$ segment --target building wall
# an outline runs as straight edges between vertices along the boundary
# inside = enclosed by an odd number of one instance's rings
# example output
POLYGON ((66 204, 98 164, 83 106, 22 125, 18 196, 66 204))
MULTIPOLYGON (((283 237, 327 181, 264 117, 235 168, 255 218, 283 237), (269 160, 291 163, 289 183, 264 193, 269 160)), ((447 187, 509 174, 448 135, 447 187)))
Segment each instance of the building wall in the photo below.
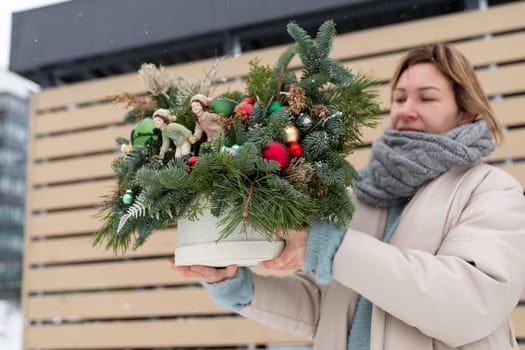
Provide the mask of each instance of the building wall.
MULTIPOLYGON (((25 324, 23 349, 139 349, 162 348, 252 348, 270 343, 275 350, 287 344, 307 344, 295 348, 308 347, 308 340, 273 330, 237 316, 214 305, 196 280, 181 279, 168 268, 166 258, 173 254, 177 233, 175 228, 156 232, 141 250, 119 257, 90 245, 92 234, 101 224, 94 216, 102 202, 102 198, 115 183, 110 164, 117 155, 114 137, 129 135, 131 127, 122 123, 123 109, 109 103, 107 96, 119 92, 145 93, 135 73, 121 76, 45 90, 32 97, 26 218, 23 299, 25 324)), ((332 56, 344 62, 354 71, 371 72, 385 83, 378 89, 383 111, 381 128, 364 131, 364 145, 348 158, 358 168, 366 163, 370 144, 388 122, 388 80, 398 59, 409 48, 435 41, 453 42, 476 65, 480 79, 505 127, 505 142, 485 161, 500 166, 515 176, 525 186, 525 93, 525 1, 490 8, 485 11, 472 11, 340 35, 335 40, 332 56)), ((261 58, 263 64, 273 64, 285 47, 275 47, 244 54, 223 62, 215 94, 231 89, 242 89, 241 77, 248 72, 248 62, 255 57, 261 58)), ((211 59, 168 67, 170 72, 198 79, 210 68, 211 59)), ((517 336, 525 350, 525 307, 519 305, 513 313, 517 336)), ((293 61, 293 65, 299 69, 299 62, 293 61)))

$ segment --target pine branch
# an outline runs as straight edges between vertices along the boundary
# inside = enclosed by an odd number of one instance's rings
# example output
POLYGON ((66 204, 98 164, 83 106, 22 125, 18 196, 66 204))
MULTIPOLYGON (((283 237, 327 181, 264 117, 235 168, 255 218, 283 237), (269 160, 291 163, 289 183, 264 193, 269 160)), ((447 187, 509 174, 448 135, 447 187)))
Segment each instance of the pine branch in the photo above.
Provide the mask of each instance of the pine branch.
MULTIPOLYGON (((276 84, 278 80, 282 75, 282 83, 284 83, 284 74, 286 74, 289 65, 291 61, 297 52, 297 44, 293 44, 288 46, 286 50, 281 54, 276 63, 273 70, 273 78, 276 84)), ((277 92, 278 93, 282 90, 278 89, 277 92)))
POLYGON ((327 58, 332 49, 333 41, 336 35, 335 22, 332 20, 328 20, 321 24, 318 30, 316 38, 316 45, 319 59, 323 60, 327 58))
POLYGON ((305 66, 305 70, 311 73, 315 73, 314 67, 310 66, 314 61, 319 58, 315 50, 315 42, 306 31, 294 22, 290 22, 287 27, 288 32, 291 37, 296 41, 297 47, 297 52, 305 66))
POLYGON ((334 83, 336 85, 351 83, 353 80, 353 76, 350 70, 345 67, 342 63, 336 60, 329 58, 327 58, 320 62, 320 67, 321 71, 327 72, 330 78, 330 82, 334 83))
POLYGON ((238 171, 246 176, 248 176, 252 174, 256 168, 256 162, 258 158, 260 158, 259 150, 258 150, 253 143, 246 142, 239 149, 236 155, 232 159, 233 165, 238 171))

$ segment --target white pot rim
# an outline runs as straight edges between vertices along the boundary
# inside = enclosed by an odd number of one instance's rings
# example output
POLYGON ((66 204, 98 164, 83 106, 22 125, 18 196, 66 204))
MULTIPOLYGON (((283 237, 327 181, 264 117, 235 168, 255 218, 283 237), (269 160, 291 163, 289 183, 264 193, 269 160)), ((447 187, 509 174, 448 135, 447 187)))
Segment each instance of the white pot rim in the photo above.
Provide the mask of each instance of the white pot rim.
POLYGON ((263 241, 222 241, 206 243, 202 243, 177 247, 175 251, 175 261, 177 266, 200 265, 218 267, 222 267, 234 264, 241 266, 256 266, 258 262, 271 259, 279 255, 284 247, 284 241, 263 241))

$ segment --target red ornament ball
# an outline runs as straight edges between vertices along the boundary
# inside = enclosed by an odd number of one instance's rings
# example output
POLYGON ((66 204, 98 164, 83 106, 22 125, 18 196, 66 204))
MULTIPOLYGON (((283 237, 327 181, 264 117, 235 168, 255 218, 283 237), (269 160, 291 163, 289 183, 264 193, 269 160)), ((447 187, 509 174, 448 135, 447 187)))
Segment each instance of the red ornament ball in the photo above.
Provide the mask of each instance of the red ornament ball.
POLYGON ((285 169, 289 164, 290 160, 290 155, 288 149, 285 145, 277 141, 273 141, 268 144, 262 149, 262 157, 269 160, 273 160, 279 163, 281 170, 285 169))
POLYGON ((242 98, 241 103, 253 104, 255 103, 255 99, 251 97, 247 97, 243 99, 242 98))
POLYGON ((302 148, 300 144, 295 142, 293 142, 289 144, 289 153, 294 157, 298 157, 302 155, 302 148))
POLYGON ((251 112, 253 108, 253 105, 248 103, 242 102, 241 103, 237 105, 234 109, 235 114, 236 113, 243 112, 249 117, 251 112))

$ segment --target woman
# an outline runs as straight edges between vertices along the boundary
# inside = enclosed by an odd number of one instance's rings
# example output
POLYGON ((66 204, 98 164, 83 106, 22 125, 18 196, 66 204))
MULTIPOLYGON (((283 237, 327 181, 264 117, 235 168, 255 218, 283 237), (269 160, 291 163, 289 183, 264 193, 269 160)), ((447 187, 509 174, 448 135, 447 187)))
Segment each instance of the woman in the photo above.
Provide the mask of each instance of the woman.
POLYGON ((470 64, 458 51, 445 45, 433 45, 409 52, 401 61, 392 80, 391 126, 373 145, 369 164, 360 173, 362 177, 353 190, 356 210, 348 229, 339 229, 326 222, 315 222, 307 229, 290 235, 285 249, 277 259, 261 263, 262 267, 277 269, 302 268, 302 272, 286 277, 262 277, 235 266, 219 269, 198 266, 173 268, 182 275, 200 278, 218 303, 267 325, 313 338, 315 349, 418 349, 518 349, 509 316, 518 301, 525 277, 525 200, 521 184, 500 169, 481 163, 480 159, 494 149, 492 138, 499 142, 502 135, 493 113, 470 64))

